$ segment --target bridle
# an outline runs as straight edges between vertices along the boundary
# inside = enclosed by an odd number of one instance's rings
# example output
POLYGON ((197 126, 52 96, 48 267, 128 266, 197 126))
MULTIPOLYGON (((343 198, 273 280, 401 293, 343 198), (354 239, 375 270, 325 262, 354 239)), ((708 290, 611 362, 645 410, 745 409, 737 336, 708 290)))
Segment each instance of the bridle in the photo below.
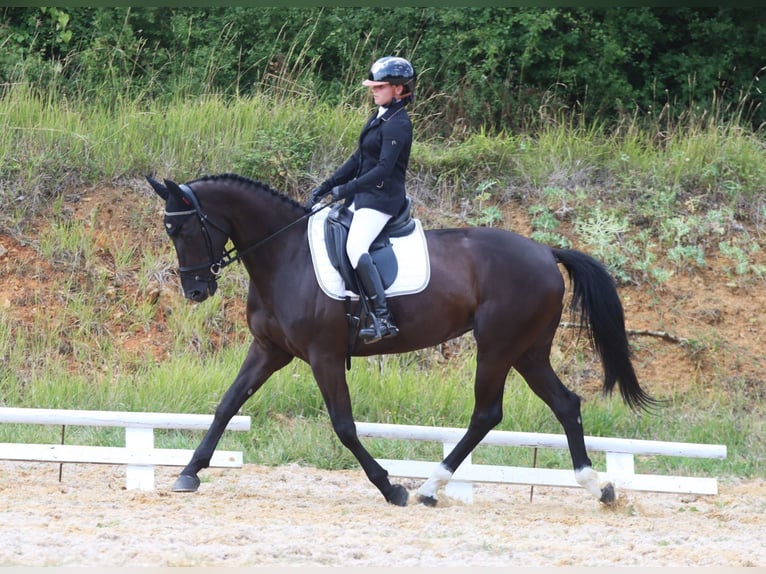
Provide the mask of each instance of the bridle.
POLYGON ((175 211, 167 211, 167 205, 164 214, 166 231, 171 238, 177 235, 180 231, 188 217, 196 215, 200 223, 208 254, 208 262, 190 266, 179 266, 177 270, 181 277, 193 275, 195 280, 201 280, 214 281, 221 273, 223 268, 229 264, 230 251, 225 251, 223 257, 217 260, 213 252, 212 240, 209 227, 214 228, 223 233, 228 237, 229 233, 224 227, 212 221, 202 209, 198 199, 190 187, 184 184, 179 185, 183 193, 182 201, 192 209, 175 211), (204 270, 209 270, 213 278, 202 278, 199 273, 204 270), (175 225, 168 221, 168 218, 184 218, 175 225))
MULTIPOLYGON (((230 232, 223 226, 211 220, 203 210, 197 196, 187 184, 178 184, 183 193, 183 202, 189 205, 192 209, 177 211, 164 211, 166 231, 171 238, 179 232, 185 221, 181 221, 178 225, 172 225, 166 219, 170 217, 180 217, 187 218, 192 215, 196 215, 200 223, 208 254, 208 262, 190 266, 179 266, 178 272, 181 277, 193 275, 194 280, 201 281, 214 282, 221 274, 224 268, 242 259, 244 255, 257 249, 277 236, 315 213, 320 209, 310 211, 258 242, 240 251, 236 246, 225 251, 217 260, 213 252, 212 240, 208 226, 222 232, 226 237, 230 237, 230 232), (211 278, 204 278, 200 276, 199 271, 208 270, 212 276, 211 278)), ((332 205, 329 203, 320 208, 323 209, 332 205)))

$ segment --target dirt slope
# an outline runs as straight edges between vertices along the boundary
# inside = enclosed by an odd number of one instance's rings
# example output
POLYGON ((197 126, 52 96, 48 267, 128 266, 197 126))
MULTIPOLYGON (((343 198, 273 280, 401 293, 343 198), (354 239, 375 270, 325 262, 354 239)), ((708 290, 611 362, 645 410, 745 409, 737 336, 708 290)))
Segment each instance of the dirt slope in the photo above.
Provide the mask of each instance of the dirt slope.
MULTIPOLYGON (((640 381, 653 394, 664 395, 708 388, 714 376, 737 392, 744 392, 758 398, 766 396, 764 346, 766 339, 766 291, 763 280, 740 280, 725 271, 730 262, 711 260, 707 269, 678 274, 656 291, 645 285, 619 287, 635 353, 635 365, 640 381)), ((96 237, 98 265, 108 274, 114 269, 114 255, 126 240, 142 249, 162 245, 167 241, 162 233, 160 204, 137 213, 137 203, 131 197, 135 189, 101 187, 71 195, 65 204, 71 215, 89 225, 96 237)), ((32 324, 41 312, 50 317, 61 303, 57 293, 67 274, 33 248, 35 238, 33 233, 24 242, 0 233, 0 307, 11 320, 32 324)), ((152 348, 158 360, 162 360, 168 334, 161 329, 163 299, 183 305, 177 283, 155 282, 142 292, 138 291, 137 278, 128 274, 113 277, 115 290, 136 291, 136 297, 148 298, 158 303, 156 328, 148 333, 126 332, 116 312, 114 324, 104 326, 127 350, 152 348)), ((560 329, 555 351, 562 364, 560 374, 570 387, 587 397, 598 392, 601 374, 594 356, 591 370, 570 364, 575 342, 571 329, 560 329)), ((532 232, 528 219, 512 208, 507 208, 503 225, 524 234, 532 232)), ((236 310, 242 301, 234 301, 231 317, 244 316, 236 310)), ((425 220, 434 219, 419 206, 425 220)), ((766 265, 766 254, 762 254, 759 264, 766 265)), ((42 218, 39 226, 47 225, 42 218)))

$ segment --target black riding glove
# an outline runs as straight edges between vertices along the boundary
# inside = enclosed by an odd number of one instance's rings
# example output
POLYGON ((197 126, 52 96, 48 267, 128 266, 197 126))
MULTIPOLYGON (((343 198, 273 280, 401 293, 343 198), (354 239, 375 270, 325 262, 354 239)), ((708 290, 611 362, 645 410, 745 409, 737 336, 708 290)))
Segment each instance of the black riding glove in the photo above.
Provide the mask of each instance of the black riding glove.
POLYGON ((344 187, 346 186, 341 185, 333 187, 331 191, 330 191, 332 198, 333 201, 337 201, 344 198, 344 187))
POLYGON ((311 207, 317 203, 326 195, 331 191, 329 187, 326 182, 311 191, 309 196, 308 207, 311 207))

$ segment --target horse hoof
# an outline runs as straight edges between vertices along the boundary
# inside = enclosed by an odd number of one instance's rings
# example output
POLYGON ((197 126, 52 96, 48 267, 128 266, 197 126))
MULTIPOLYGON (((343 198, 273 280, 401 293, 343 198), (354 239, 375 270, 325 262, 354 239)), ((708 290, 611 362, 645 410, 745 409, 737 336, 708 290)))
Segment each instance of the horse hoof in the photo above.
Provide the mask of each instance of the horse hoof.
POLYGON ((437 505, 438 499, 434 497, 430 496, 428 496, 420 495, 418 499, 419 502, 424 505, 430 507, 434 507, 437 505))
POLYGON ((180 474, 172 487, 172 492, 196 492, 200 484, 199 478, 195 475, 188 475, 180 474))
POLYGON ((601 490, 601 496, 599 500, 606 505, 610 505, 614 503, 616 499, 614 486, 611 482, 603 486, 601 490))
POLYGON ((408 491, 404 487, 400 485, 393 485, 392 488, 387 497, 387 501, 392 504, 398 506, 403 507, 407 506, 409 495, 408 491))

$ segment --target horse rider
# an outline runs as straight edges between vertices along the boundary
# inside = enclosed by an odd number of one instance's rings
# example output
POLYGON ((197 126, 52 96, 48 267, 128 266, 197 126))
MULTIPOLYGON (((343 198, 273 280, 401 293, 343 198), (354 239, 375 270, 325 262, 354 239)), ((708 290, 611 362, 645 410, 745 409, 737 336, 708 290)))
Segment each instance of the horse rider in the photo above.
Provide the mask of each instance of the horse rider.
POLYGON ((347 240, 346 253, 372 306, 371 325, 361 329, 359 335, 367 343, 373 343, 383 338, 396 336, 399 332, 389 311, 381 277, 369 252, 369 247, 390 219, 401 211, 406 203, 405 179, 413 138, 413 127, 405 106, 414 99, 416 75, 412 64, 404 58, 389 56, 376 60, 362 84, 370 88, 377 111, 367 120, 360 134, 358 149, 332 175, 311 192, 309 204, 313 205, 330 192, 334 200, 345 199, 344 205, 354 213, 347 240))

